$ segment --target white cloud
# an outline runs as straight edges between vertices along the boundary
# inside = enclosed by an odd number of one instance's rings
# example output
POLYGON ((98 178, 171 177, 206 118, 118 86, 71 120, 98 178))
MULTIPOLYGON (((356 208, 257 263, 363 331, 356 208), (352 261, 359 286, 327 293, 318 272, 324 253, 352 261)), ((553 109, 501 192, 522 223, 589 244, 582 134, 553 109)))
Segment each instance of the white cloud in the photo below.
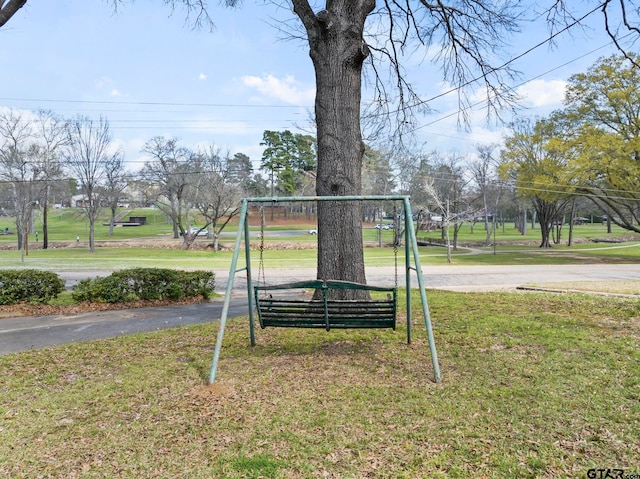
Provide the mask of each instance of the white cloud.
POLYGON ((37 120, 37 116, 36 112, 32 110, 28 110, 20 108, 16 108, 4 106, 0 106, 0 114, 10 114, 12 113, 17 116, 21 118, 24 122, 29 122, 37 120))
POLYGON ((517 89, 517 93, 523 98, 525 103, 530 106, 536 108, 547 107, 560 107, 564 98, 567 82, 562 80, 553 80, 549 81, 543 80, 532 80, 517 89))
MULTIPOLYGON (((503 144, 504 135, 509 132, 506 125, 500 123, 496 117, 487 117, 487 111, 482 89, 470 93, 471 103, 478 104, 466 111, 468 123, 461 129, 457 122, 461 119, 455 93, 438 99, 434 108, 440 107, 440 111, 425 119, 425 129, 422 134, 428 138, 428 144, 440 150, 456 149, 460 151, 474 153, 476 144, 503 144)), ((527 83, 516 90, 517 95, 521 98, 520 105, 525 108, 515 115, 533 116, 537 115, 544 116, 553 110, 562 106, 567 82, 560 80, 546 80, 538 79, 527 83)), ((448 92, 452 85, 443 82, 437 85, 440 92, 448 92)), ((508 114, 502 119, 508 119, 508 114)))
POLYGON ((312 105, 315 98, 315 86, 306 88, 295 80, 294 76, 288 75, 281 79, 271 75, 265 75, 261 77, 253 76, 245 76, 241 78, 244 85, 250 88, 257 90, 263 97, 252 97, 257 101, 263 101, 266 99, 275 99, 286 103, 298 105, 312 105))
POLYGON ((201 80, 206 80, 207 76, 203 73, 200 73, 198 77, 200 81, 201 80))
POLYGON ((502 144, 505 132, 504 128, 493 129, 489 129, 485 127, 474 127, 472 131, 468 134, 466 140, 469 142, 473 143, 475 150, 475 145, 482 144, 480 145, 495 144, 502 144))
POLYGON ((122 97, 122 92, 114 86, 114 81, 109 77, 102 77, 94 82, 95 89, 101 92, 108 92, 109 96, 114 97, 122 97))

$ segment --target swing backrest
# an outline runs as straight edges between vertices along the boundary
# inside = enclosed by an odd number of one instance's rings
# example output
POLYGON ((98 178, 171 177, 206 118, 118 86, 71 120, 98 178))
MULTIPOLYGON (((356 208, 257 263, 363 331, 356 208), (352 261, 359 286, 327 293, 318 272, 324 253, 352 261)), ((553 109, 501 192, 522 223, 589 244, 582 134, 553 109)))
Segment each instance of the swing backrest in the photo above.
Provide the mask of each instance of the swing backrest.
POLYGON ((343 329, 352 328, 388 328, 395 329, 397 308, 397 288, 373 286, 352 282, 333 280, 313 280, 268 286, 254 286, 254 298, 261 328, 274 327, 323 328, 328 331, 333 328, 343 329), (336 290, 361 290, 386 293, 384 299, 358 300, 329 300, 331 289, 336 290), (283 298, 274 298, 270 292, 278 290, 296 290, 305 289, 318 290, 322 292, 322 299, 306 300, 283 298))

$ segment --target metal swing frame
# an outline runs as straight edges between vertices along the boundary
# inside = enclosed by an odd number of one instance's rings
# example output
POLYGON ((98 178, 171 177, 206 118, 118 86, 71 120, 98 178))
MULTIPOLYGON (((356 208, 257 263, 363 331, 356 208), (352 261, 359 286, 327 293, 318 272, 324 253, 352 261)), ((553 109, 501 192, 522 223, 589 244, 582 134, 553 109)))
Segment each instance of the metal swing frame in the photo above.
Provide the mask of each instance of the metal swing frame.
POLYGON ((338 201, 402 201, 404 212, 405 234, 405 259, 407 334, 407 343, 411 342, 412 319, 411 314, 411 272, 415 271, 422 304, 422 308, 428 339, 435 382, 441 382, 441 377, 427 299, 410 204, 409 196, 399 195, 387 195, 381 196, 366 195, 362 196, 324 196, 302 197, 270 197, 246 198, 242 199, 237 233, 226 290, 209 378, 209 384, 213 384, 216 378, 217 368, 225 330, 233 285, 236 273, 246 271, 251 346, 255 346, 255 313, 256 303, 254 295, 254 286, 251 273, 251 255, 248 217, 249 204, 260 203, 301 202, 338 201), (245 267, 238 269, 238 262, 243 238, 244 239, 245 267))

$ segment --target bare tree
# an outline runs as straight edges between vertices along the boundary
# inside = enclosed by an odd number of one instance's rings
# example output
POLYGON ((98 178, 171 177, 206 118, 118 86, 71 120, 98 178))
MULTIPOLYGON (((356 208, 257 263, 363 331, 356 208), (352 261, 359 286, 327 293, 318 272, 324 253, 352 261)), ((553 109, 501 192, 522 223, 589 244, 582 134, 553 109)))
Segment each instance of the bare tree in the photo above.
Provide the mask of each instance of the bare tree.
POLYGON ((37 203, 36 183, 40 174, 31 160, 35 146, 34 141, 34 119, 25 113, 14 110, 0 113, 0 178, 8 184, 12 191, 12 200, 15 213, 18 247, 24 251, 27 246, 27 238, 32 208, 37 203))
POLYGON ((465 172, 460 165, 462 158, 456 153, 451 153, 440 158, 432 169, 432 176, 427 183, 426 192, 435 203, 443 219, 442 238, 448 241, 449 227, 453 226, 453 241, 451 247, 456 251, 459 231, 469 214, 469 207, 465 196, 465 192, 469 182, 465 176, 465 172))
POLYGON ((398 180, 401 193, 410 195, 412 203, 415 207, 427 206, 430 198, 424 191, 424 185, 433 174, 433 166, 438 160, 439 154, 436 150, 426 153, 407 155, 402 155, 396 161, 396 168, 401 172, 398 176, 398 180))
POLYGON ((490 244, 492 235, 496 227, 497 210, 501 195, 501 191, 497 171, 498 161, 493 152, 499 145, 492 144, 490 145, 477 145, 477 159, 469 164, 469 169, 478 190, 482 207, 482 212, 486 236, 484 242, 487 247, 490 244), (494 200, 493 204, 489 205, 492 198, 494 200), (489 219, 490 215, 492 219, 490 223, 489 219))
POLYGON ((239 214, 240 208, 240 201, 244 193, 241 183, 234 175, 233 164, 229 154, 222 155, 220 149, 211 143, 207 148, 203 149, 199 152, 201 170, 199 183, 195 199, 195 206, 205 219, 205 225, 201 229, 207 228, 208 236, 212 241, 214 251, 218 251, 220 234, 233 218, 239 214))
POLYGON ((464 217, 464 213, 454 212, 451 206, 451 201, 438 185, 435 178, 431 178, 424 184, 424 191, 431 199, 430 206, 426 212, 431 215, 436 214, 442 218, 442 232, 445 245, 447 252, 447 262, 451 263, 451 251, 452 247, 450 235, 450 227, 462 222, 464 217))
MULTIPOLYGON (((395 180, 390 163, 391 154, 388 152, 379 151, 367 146, 363 160, 362 185, 362 193, 368 195, 387 195, 392 194, 396 187, 395 180)), ((364 220, 373 221, 382 220, 384 214, 391 211, 394 206, 390 203, 386 204, 382 202, 380 203, 369 203, 363 205, 364 220)), ((381 246, 382 243, 382 230, 378 229, 378 241, 381 246)))
POLYGON ((157 207, 166 214, 173 224, 174 238, 183 237, 183 249, 189 249, 196 236, 190 232, 190 213, 192 209, 194 197, 193 192, 197 190, 197 186, 193 183, 199 181, 197 173, 200 168, 194 163, 197 159, 190 149, 180 146, 177 138, 154 137, 145 144, 141 151, 149 156, 150 160, 146 161, 140 175, 146 187, 145 196, 157 207))
POLYGON ((40 172, 43 181, 38 184, 37 194, 42 211, 43 233, 43 249, 48 249, 48 217, 50 193, 54 182, 62 178, 63 170, 60 158, 63 149, 67 144, 68 140, 67 127, 67 122, 51 111, 40 110, 37 114, 37 118, 34 124, 36 147, 32 150, 34 167, 40 172))
POLYGON ((109 236, 113 235, 118 207, 123 193, 126 189, 128 185, 129 172, 125 169, 123 151, 118 151, 107 158, 105 165, 104 185, 103 188, 104 192, 102 196, 110 209, 109 236))
POLYGON ((95 225, 101 206, 99 192, 106 175, 106 166, 110 158, 111 139, 108 121, 102 117, 96 122, 89 118, 80 116, 70 122, 68 128, 68 144, 65 150, 64 156, 68 167, 78 180, 81 191, 84 196, 82 210, 89 223, 89 245, 91 253, 95 252, 95 225))

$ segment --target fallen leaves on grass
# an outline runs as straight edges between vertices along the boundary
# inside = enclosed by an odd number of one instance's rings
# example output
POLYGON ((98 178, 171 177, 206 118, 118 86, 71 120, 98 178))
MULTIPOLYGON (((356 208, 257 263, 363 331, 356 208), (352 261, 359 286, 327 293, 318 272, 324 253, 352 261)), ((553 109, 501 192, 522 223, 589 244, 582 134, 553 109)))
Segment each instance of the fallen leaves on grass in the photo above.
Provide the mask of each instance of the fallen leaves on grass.
POLYGON ((183 300, 159 300, 155 301, 143 300, 135 301, 124 303, 91 303, 85 302, 72 305, 63 305, 28 304, 24 303, 11 305, 0 305, 0 319, 7 318, 55 315, 72 315, 97 311, 118 310, 151 307, 190 304, 197 304, 210 301, 199 298, 187 298, 183 300))

